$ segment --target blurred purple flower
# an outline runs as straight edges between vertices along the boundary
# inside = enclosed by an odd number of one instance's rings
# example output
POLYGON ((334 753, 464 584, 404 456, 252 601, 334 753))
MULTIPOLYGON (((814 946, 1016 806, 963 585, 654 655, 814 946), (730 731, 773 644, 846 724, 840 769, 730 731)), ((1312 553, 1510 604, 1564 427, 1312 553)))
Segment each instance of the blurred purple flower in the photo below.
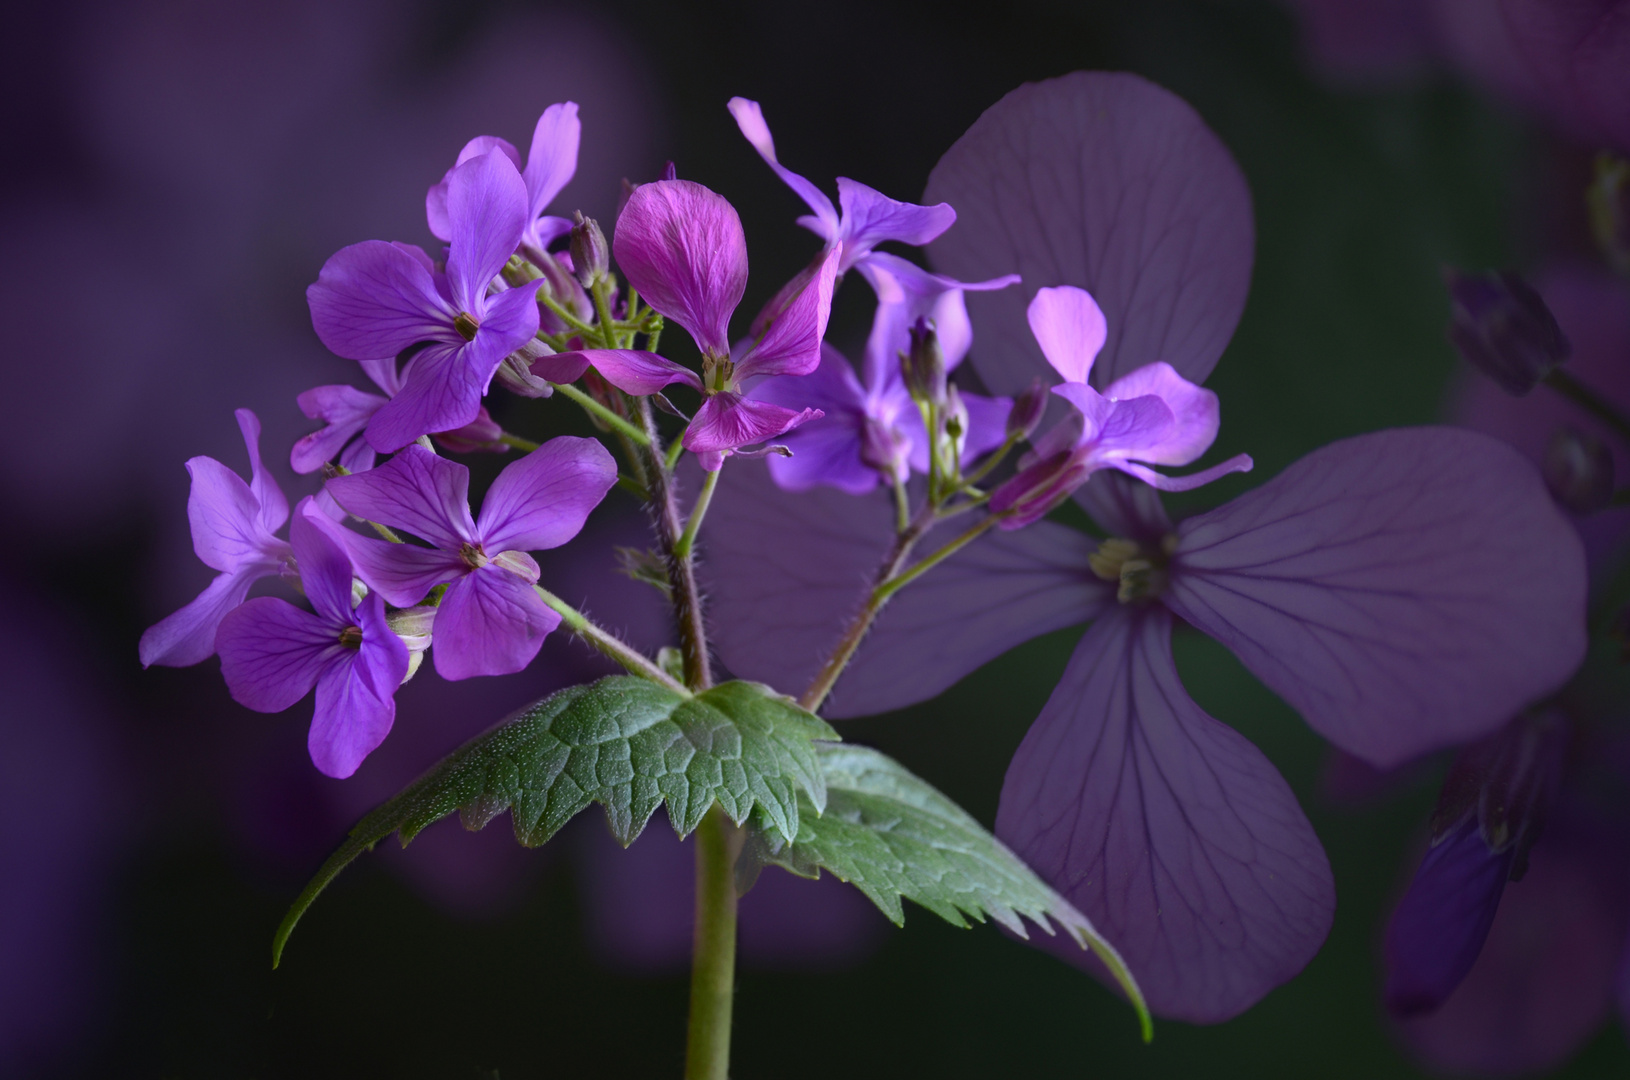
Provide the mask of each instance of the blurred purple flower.
POLYGON ((518 246, 525 222, 526 190, 512 162, 496 148, 457 167, 448 183, 448 213, 453 233, 444 277, 436 274, 427 255, 408 245, 369 241, 347 247, 330 258, 307 293, 314 327, 326 346, 339 355, 360 361, 380 360, 421 345, 407 363, 399 391, 370 417, 366 430, 369 443, 380 452, 396 451, 424 434, 458 428, 477 419, 481 399, 503 359, 534 336, 539 326, 534 298, 542 279, 488 297, 486 290, 518 246))
POLYGON ((291 544, 299 566, 302 589, 315 610, 309 613, 275 597, 258 597, 239 606, 222 621, 218 637, 223 676, 235 700, 259 712, 282 712, 316 689, 316 707, 308 738, 309 756, 320 771, 336 778, 347 778, 390 731, 395 715, 394 692, 408 675, 408 648, 387 623, 384 605, 377 592, 353 601, 351 562, 342 547, 322 531, 308 514, 320 514, 308 499, 298 507, 291 528, 291 544))
MULTIPOLYGON (((997 832, 1102 928, 1125 956, 1156 1013, 1200 1022, 1229 1018, 1299 971, 1323 941, 1335 902, 1326 859, 1295 798, 1266 757, 1188 699, 1170 656, 1173 615, 1220 640, 1334 744, 1381 765, 1483 734, 1570 676, 1583 654, 1584 574, 1576 536, 1552 506, 1535 469, 1500 443, 1450 428, 1379 432, 1325 446, 1231 503, 1173 526, 1153 489, 1107 470, 1077 494, 1112 540, 1102 542, 1048 521, 973 544, 898 594, 837 686, 829 714, 854 717, 929 698, 1016 644, 1055 629, 1092 621, 1054 693, 1008 769, 997 832)), ((1243 305, 1252 242, 1247 201, 1230 156, 1182 101, 1134 76, 1084 73, 1022 88, 991 109, 943 159, 930 184, 963 210, 951 255, 956 273, 1020 270, 1028 286, 1057 282, 1089 286, 1106 308, 1105 346, 1093 368, 1106 385, 1159 356, 1187 381, 1209 373, 1243 305), (1116 229, 1121 214, 1162 228, 1116 229)), ((885 499, 838 507, 825 491, 790 499, 750 471, 736 470, 706 522, 714 557, 732 570, 711 583, 721 657, 736 674, 795 691, 814 673, 894 534, 885 499)), ((982 294, 975 365, 994 388, 1021 386, 1048 360, 1036 343, 994 352, 1015 294, 982 294)), ((1069 341, 1096 339, 1084 326, 1069 341)))
POLYGON ((497 136, 478 136, 467 143, 443 179, 428 190, 426 197, 426 215, 431 233, 444 242, 451 242, 457 230, 449 211, 449 195, 452 177, 459 165, 497 149, 521 172, 527 196, 526 222, 519 244, 540 258, 552 242, 571 231, 572 223, 568 219, 541 214, 545 207, 550 204, 575 174, 581 135, 577 104, 570 101, 551 105, 538 117, 525 165, 513 144, 497 136))
POLYGON ((186 462, 193 483, 187 506, 195 553, 207 565, 222 572, 195 600, 145 631, 138 646, 143 665, 186 666, 198 663, 214 654, 217 630, 227 613, 243 603, 253 582, 285 571, 292 556, 290 545, 274 535, 288 518, 288 503, 276 482, 263 467, 259 451, 260 423, 252 410, 238 409, 235 414, 250 458, 251 480, 247 483, 216 459, 200 456, 186 462))
POLYGON ((438 584, 451 582, 437 609, 434 652, 436 671, 449 680, 516 672, 530 663, 560 618, 535 592, 540 570, 527 551, 558 547, 573 538, 616 480, 616 463, 598 441, 562 435, 505 467, 488 490, 478 521, 469 511, 469 470, 413 444, 369 473, 332 479, 326 489, 347 512, 365 520, 405 530, 434 546, 428 548, 367 538, 335 525, 331 534, 345 545, 361 579, 393 605, 404 608, 418 603, 438 584))

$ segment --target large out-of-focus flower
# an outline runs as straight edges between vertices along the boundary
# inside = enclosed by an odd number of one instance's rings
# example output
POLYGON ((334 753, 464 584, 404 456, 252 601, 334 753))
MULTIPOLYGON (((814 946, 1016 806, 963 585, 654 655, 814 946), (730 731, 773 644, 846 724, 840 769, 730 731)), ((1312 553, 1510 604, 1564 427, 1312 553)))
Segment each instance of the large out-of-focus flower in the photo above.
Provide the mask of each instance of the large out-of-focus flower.
POLYGON ((434 656, 436 670, 446 680, 512 673, 527 666, 561 618, 535 592, 539 568, 527 551, 556 548, 573 538, 616 480, 616 464, 596 440, 562 436, 506 466, 487 492, 479 518, 472 519, 469 507, 469 470, 414 444, 369 473, 330 479, 326 489, 345 511, 367 521, 405 530, 433 547, 375 540, 334 525, 330 533, 344 544, 362 580, 396 607, 417 605, 436 585, 450 583, 436 610, 434 656))
POLYGON ((274 536, 289 516, 287 500, 262 463, 259 450, 260 422, 252 411, 240 408, 235 414, 250 458, 251 480, 247 483, 216 459, 202 456, 190 459, 186 464, 193 481, 187 511, 197 557, 221 574, 192 602, 148 629, 141 638, 138 651, 143 665, 186 666, 200 662, 215 653, 216 631, 227 613, 243 603, 254 581, 283 572, 293 555, 288 543, 274 536))
MULTIPOLYGON (((1221 641, 1334 745, 1384 765, 1486 733, 1569 677, 1583 654, 1584 571, 1577 537, 1552 505, 1536 469, 1500 442, 1456 429, 1426 428, 1369 434, 1323 447, 1229 504, 1174 525, 1153 489, 1114 470, 1100 471, 1076 496, 1111 539, 1104 542, 1047 520, 971 544, 894 597, 833 692, 830 716, 861 716, 927 699, 1021 641, 1067 626, 1092 623, 1007 772, 997 832, 1115 941, 1157 1013, 1198 1022, 1229 1018, 1299 971, 1321 944, 1333 913, 1333 885, 1320 843, 1281 776, 1252 745, 1194 704, 1179 681, 1168 640, 1177 618, 1221 641)), ((1182 101, 1134 76, 1085 73, 1022 88, 995 105, 941 161, 929 190, 952 196, 963 216, 946 258, 959 276, 1018 270, 1029 288, 1071 284, 1094 293, 1107 322, 1092 376, 1106 387, 1158 358, 1186 380, 1203 379, 1224 347, 1244 301, 1252 244, 1248 199, 1229 154, 1182 101)), ((888 503, 814 490, 792 500, 752 470, 737 470, 706 521, 713 554, 732 571, 711 583, 720 654, 733 672, 796 692, 828 654, 895 533, 888 503)), ((1024 326, 1022 296, 999 292, 968 298, 979 336, 973 361, 989 386, 1017 389, 1051 366, 1024 326)))
POLYGON ((500 149, 492 149, 457 166, 448 181, 447 208, 452 233, 444 276, 438 273, 426 254, 411 245, 369 241, 347 247, 330 258, 307 293, 314 327, 326 346, 341 356, 362 361, 381 360, 418 346, 403 372, 401 389, 368 420, 365 435, 376 451, 392 452, 428 433, 456 429, 477 419, 481 399, 503 359, 537 333, 539 316, 534 300, 541 278, 489 297, 486 290, 518 246, 526 221, 527 191, 513 163, 500 149))

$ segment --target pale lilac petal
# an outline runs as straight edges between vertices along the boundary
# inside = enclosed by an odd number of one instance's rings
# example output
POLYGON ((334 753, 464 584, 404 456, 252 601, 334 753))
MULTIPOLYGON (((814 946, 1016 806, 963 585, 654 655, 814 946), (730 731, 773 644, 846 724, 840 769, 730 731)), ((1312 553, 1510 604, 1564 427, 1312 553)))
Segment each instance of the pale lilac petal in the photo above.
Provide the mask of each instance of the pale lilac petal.
POLYGON ((776 173, 806 204, 815 214, 814 220, 800 219, 800 224, 804 224, 832 246, 840 240, 839 215, 828 197, 807 179, 783 167, 777 159, 772 137, 758 103, 739 97, 730 99, 728 107, 743 134, 776 173))
POLYGON ((695 371, 667 358, 645 350, 622 350, 590 349, 544 357, 534 362, 533 371, 552 382, 563 383, 574 381, 585 369, 578 365, 591 365, 608 382, 627 393, 638 396, 654 394, 677 381, 698 391, 702 390, 701 380, 695 371))
POLYGON ((1122 400, 1148 395, 1156 396, 1165 403, 1176 420, 1162 441, 1141 447, 1137 459, 1153 464, 1181 466, 1189 464, 1201 456, 1213 443, 1220 427, 1220 408, 1216 394, 1187 381, 1166 363, 1158 362, 1140 368, 1108 385, 1104 391, 1106 397, 1122 400))
POLYGON ((243 603, 252 584, 257 580, 277 572, 273 568, 246 567, 239 570, 220 574, 193 601, 147 629, 139 641, 139 657, 144 668, 155 664, 174 667, 188 666, 201 662, 215 653, 217 629, 225 615, 243 603))
POLYGON ((882 385, 887 373, 898 369, 897 353, 909 348, 910 328, 922 317, 932 324, 948 371, 955 369, 967 355, 973 339, 963 295, 967 291, 989 291, 1020 283, 1016 274, 975 282, 963 282, 925 270, 903 258, 887 253, 872 253, 856 266, 878 296, 878 305, 868 340, 866 356, 868 384, 875 388, 882 385))
POLYGON ((1113 471, 1100 471, 1074 493, 1074 498, 1110 536, 1130 539, 1157 547, 1173 526, 1157 492, 1147 485, 1113 471))
POLYGON ((425 434, 459 428, 475 419, 481 407, 480 403, 494 373, 509 351, 502 341, 478 332, 476 339, 467 343, 426 345, 408 361, 402 391, 376 411, 366 429, 366 438, 378 452, 395 452, 425 434))
POLYGON ((1618 891, 1602 880, 1599 854, 1556 849, 1547 836, 1532 852, 1529 873, 1507 887, 1484 947, 1464 982, 1435 1013, 1399 1024, 1406 1041, 1433 1066, 1454 1072, 1505 1075, 1546 1072, 1560 1065, 1599 1030, 1610 1014, 1614 977, 1624 947, 1627 909, 1618 891))
POLYGON ((758 376, 804 375, 814 370, 820 362, 821 346, 829 318, 839 254, 834 251, 829 254, 808 286, 794 298, 774 320, 765 333, 735 365, 734 377, 737 382, 758 376))
POLYGON ((914 246, 927 244, 946 231, 956 220, 956 211, 946 203, 924 206, 894 200, 866 185, 840 176, 837 180, 841 218, 844 264, 841 269, 845 271, 870 252, 878 243, 895 241, 914 246))
POLYGON ((1226 475, 1238 472, 1250 472, 1254 466, 1254 460, 1247 454, 1239 454, 1216 465, 1192 474, 1181 476, 1167 476, 1133 462, 1123 461, 1111 462, 1112 467, 1139 479, 1150 486, 1163 491, 1179 492, 1191 490, 1210 483, 1226 475))
POLYGON ((748 268, 745 240, 739 216, 727 200, 703 186, 689 181, 667 180, 640 185, 630 196, 617 221, 613 243, 614 257, 633 287, 654 310, 684 327, 702 349, 720 356, 729 356, 728 323, 745 290, 748 268))
POLYGON ((698 454, 730 450, 767 440, 823 415, 819 410, 807 408, 800 411, 760 401, 745 399, 738 393, 724 392, 708 397, 685 431, 682 441, 686 449, 698 454))
POLYGON ((259 712, 279 712, 290 707, 309 693, 326 664, 347 651, 339 639, 341 627, 274 597, 257 597, 238 606, 222 620, 216 640, 224 678, 234 700, 259 712))
POLYGON ((395 544, 379 539, 362 536, 338 523, 327 519, 319 524, 330 537, 344 548, 359 578, 395 607, 409 607, 418 603, 437 585, 454 580, 468 573, 471 568, 455 552, 405 543, 395 544))
POLYGON ((375 411, 387 402, 387 398, 345 385, 318 386, 300 394, 295 401, 307 418, 324 421, 324 427, 296 441, 291 451, 290 464, 296 473, 307 474, 318 470, 326 463, 336 459, 348 443, 362 432, 375 411))
POLYGON ((1490 851, 1474 813, 1427 851, 1407 891, 1390 919, 1386 933, 1387 980, 1383 998, 1394 1015, 1406 1016, 1436 1010, 1460 983, 1479 955, 1493 921, 1517 851, 1515 844, 1499 852, 1490 851))
POLYGON ((546 635, 559 625, 561 617, 545 605, 530 583, 508 570, 491 564, 458 580, 447 590, 437 611, 433 649, 436 672, 445 679, 456 680, 477 676, 509 674, 524 669, 536 655, 546 635))
POLYGON ((438 183, 428 189, 426 199, 426 213, 427 223, 432 235, 445 243, 452 239, 452 227, 447 208, 449 183, 455 169, 472 158, 484 155, 494 149, 500 149, 519 171, 522 167, 522 161, 517 149, 505 139, 495 136, 478 136, 466 143, 454 164, 438 183))
POLYGON ((939 271, 967 280, 1019 272, 1026 287, 968 297, 968 309, 978 335, 973 361, 989 390, 1014 395, 1051 371, 1022 318, 1031 296, 1042 286, 1072 285, 1090 291, 1107 319, 1107 340, 1094 369, 1101 386, 1156 359, 1166 361, 1189 380, 1203 383, 1231 336, 1247 297, 1254 241, 1251 201, 1243 176, 1228 151, 1185 101, 1138 76, 1124 73, 1080 72, 1018 88, 987 111, 941 160, 930 177, 927 198, 946 201, 958 209, 959 223, 931 245, 931 259, 939 271))
POLYGON ((343 545, 330 536, 323 527, 336 528, 332 522, 308 517, 312 501, 309 497, 300 504, 291 527, 290 540, 300 577, 301 589, 311 603, 318 617, 329 623, 342 626, 350 622, 352 610, 352 564, 343 545))
POLYGON ((581 130, 577 103, 568 101, 549 105, 540 117, 535 127, 524 172, 524 177, 529 203, 528 219, 536 218, 555 198, 575 174, 580 144, 581 130))
POLYGON ((961 393, 960 398, 968 413, 968 429, 965 436, 963 459, 965 465, 1002 445, 1006 441, 1008 419, 1013 403, 1009 398, 991 398, 971 393, 961 393))
POLYGON ((617 465, 609 452, 596 439, 559 436, 506 466, 487 491, 477 525, 477 534, 491 555, 510 550, 531 551, 555 548, 573 539, 616 481, 617 465))
POLYGON ((512 162, 500 149, 493 149, 455 168, 448 187, 448 215, 452 230, 446 267, 447 279, 453 305, 459 310, 479 317, 484 311, 486 289, 517 248, 527 217, 526 185, 512 162))
POLYGON ((289 512, 287 500, 274 479, 263 465, 259 445, 261 426, 257 416, 249 409, 237 409, 235 416, 245 442, 251 467, 250 488, 259 505, 258 520, 267 533, 273 533, 288 520, 289 512))
POLYGON ((336 778, 350 777, 368 754, 381 744, 391 729, 395 716, 394 692, 408 673, 408 648, 386 623, 384 607, 377 595, 368 595, 357 608, 356 616, 364 637, 358 650, 331 661, 317 679, 314 716, 308 735, 308 751, 315 766, 326 775, 336 778))
POLYGON ((367 241, 341 249, 324 264, 317 282, 306 289, 314 328, 326 347, 342 357, 358 360, 374 360, 395 355, 419 342, 460 340, 451 325, 453 313, 437 292, 430 271, 398 245, 379 241, 367 241))
POLYGON ((337 477, 327 481, 326 489, 348 512, 361 519, 402 529, 438 547, 453 552, 476 536, 468 506, 469 469, 415 445, 411 445, 380 466, 360 475, 337 477))
POLYGON ((1084 290, 1069 285, 1038 290, 1027 309, 1027 321, 1045 358, 1055 371, 1069 383, 1086 383, 1094 362, 1106 341, 1107 327, 1104 315, 1091 295, 1084 290))
POLYGON ((241 566, 275 564, 287 546, 272 537, 260 521, 260 506, 251 489, 238 475, 215 459, 199 456, 188 460, 186 466, 192 480, 188 502, 188 515, 195 554, 208 566, 219 571, 233 571, 241 566))
POLYGON ((1159 446, 1169 435, 1176 422, 1172 412, 1162 400, 1152 395, 1117 401, 1101 395, 1084 382, 1068 382, 1054 387, 1052 393, 1070 402, 1081 414, 1085 421, 1080 446, 1092 448, 1093 458, 1108 460, 1130 457, 1142 457, 1144 446, 1159 446))
MULTIPOLYGON (((1334 916, 1334 885, 1323 849, 1285 781, 1255 746, 1199 709, 1181 685, 1170 653, 1170 615, 1158 606, 1138 611, 1121 606, 1100 618, 1082 639, 1049 702, 1023 741, 1007 772, 997 817, 996 834, 1087 916, 1120 951, 1156 1015, 1204 1023, 1231 1019, 1300 971, 1321 946, 1334 916)), ((1050 950, 1077 965, 1099 970, 1086 953, 1052 946, 1050 950)))
POLYGON ((1315 451, 1263 486, 1181 525, 1167 602, 1178 614, 1234 651, 1249 669, 1337 746, 1377 765, 1391 765, 1432 749, 1488 734, 1523 706, 1555 690, 1578 666, 1584 650, 1585 578, 1581 541, 1553 504, 1535 468, 1503 443, 1476 433, 1447 428, 1389 430, 1347 439, 1315 451))
MULTIPOLYGON (((788 694, 802 693, 838 640, 895 539, 893 501, 880 491, 861 498, 825 487, 798 493, 782 491, 754 464, 725 471, 704 527, 710 620, 721 660, 736 676, 764 681, 788 694)), ((1093 537, 1043 521, 1025 531, 984 537, 895 594, 837 685, 825 713, 837 718, 874 714, 931 698, 991 659, 1030 638, 1091 619, 1113 596, 1113 588, 1090 574, 1085 560, 1098 546, 1093 537)), ((931 531, 918 548, 926 552, 954 535, 955 522, 931 531)))

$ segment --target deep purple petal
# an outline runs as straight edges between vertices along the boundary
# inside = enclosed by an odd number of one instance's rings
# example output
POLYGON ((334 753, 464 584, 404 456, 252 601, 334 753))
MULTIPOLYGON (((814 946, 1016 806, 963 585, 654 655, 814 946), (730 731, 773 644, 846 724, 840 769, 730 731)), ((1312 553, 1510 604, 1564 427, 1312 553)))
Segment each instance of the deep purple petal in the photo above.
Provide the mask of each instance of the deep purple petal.
POLYGON ((1075 493, 1075 499, 1110 536, 1131 539, 1153 546, 1158 546, 1163 537, 1172 530, 1172 522, 1155 490, 1124 475, 1109 471, 1100 471, 1075 493))
POLYGON ((345 385, 318 386, 300 394, 295 401, 306 417, 323 421, 324 427, 296 441, 291 451, 290 464, 296 473, 307 474, 320 469, 322 465, 337 458, 348 443, 363 431, 374 412, 386 402, 387 398, 345 385))
POLYGON ((843 244, 843 264, 839 272, 846 271, 878 244, 887 241, 896 241, 914 246, 927 244, 946 231, 956 220, 956 211, 946 203, 924 206, 894 200, 866 185, 840 176, 837 183, 841 213, 841 236, 843 244))
POLYGON ((765 402, 746 399, 737 393, 725 392, 708 397, 685 431, 682 441, 686 449, 698 454, 729 450, 761 442, 779 435, 823 414, 818 410, 806 408, 800 411, 765 402))
POLYGON ((186 465, 192 481, 188 501, 188 515, 195 552, 200 560, 213 569, 230 572, 246 566, 275 566, 287 551, 287 545, 273 537, 262 523, 260 505, 250 487, 238 475, 215 459, 199 456, 189 460, 186 465))
POLYGON ((544 110, 535 127, 524 172, 529 207, 528 220, 536 218, 554 199, 575 174, 581 137, 581 124, 576 103, 568 101, 551 105, 544 110))
POLYGON ((513 145, 503 138, 495 136, 477 136, 469 141, 462 149, 453 167, 448 170, 441 180, 427 191, 426 202, 426 216, 429 229, 434 236, 445 243, 452 239, 452 226, 447 207, 450 180, 457 167, 476 157, 484 155, 494 149, 500 149, 519 171, 523 166, 519 153, 513 145))
POLYGON ((641 185, 631 194, 618 219, 613 242, 614 257, 631 284, 653 309, 684 327, 702 349, 723 357, 729 355, 728 323, 745 290, 748 268, 745 240, 739 216, 727 200, 702 185, 688 181, 666 180, 641 185))
POLYGON ((436 670, 445 679, 456 680, 485 675, 501 675, 523 670, 535 657, 545 636, 560 623, 560 616, 545 605, 530 583, 500 566, 489 565, 455 582, 446 592, 436 614, 433 651, 436 670))
POLYGON ((1027 308, 1027 322, 1046 360, 1066 382, 1086 383, 1094 362, 1106 341, 1107 327, 1104 315, 1090 293, 1072 286, 1039 289, 1027 308))
POLYGON ((420 446, 412 444, 383 464, 363 474, 333 478, 327 482, 327 490, 348 512, 364 520, 403 529, 444 550, 456 552, 464 542, 474 539, 475 531, 468 505, 469 471, 465 466, 446 460, 420 446))
POLYGON ((574 372, 580 378, 582 373, 576 366, 580 363, 590 364, 608 382, 627 393, 642 396, 653 394, 676 382, 701 390, 703 385, 696 372, 676 362, 646 350, 622 350, 591 349, 570 353, 560 353, 534 362, 533 372, 543 371, 543 377, 559 384, 576 380, 563 377, 574 372))
POLYGON ((274 568, 246 567, 239 570, 220 574, 193 601, 147 629, 139 641, 139 656, 144 668, 155 664, 174 667, 188 666, 201 662, 215 653, 217 630, 225 615, 243 603, 253 582, 276 572, 274 568))
POLYGON ((457 310, 481 317, 486 308, 485 290, 517 248, 527 217, 526 186, 512 161, 499 149, 493 149, 456 167, 448 185, 448 214, 451 233, 446 271, 452 302, 457 310))
POLYGON ((288 519, 289 513, 287 500, 277 484, 263 464, 259 446, 261 426, 257 416, 249 409, 237 409, 234 414, 246 445, 251 468, 250 489, 259 505, 258 520, 267 534, 275 533, 288 519))
POLYGON ((805 491, 817 485, 824 484, 853 495, 865 494, 875 488, 882 478, 880 473, 860 458, 863 419, 858 420, 854 415, 828 413, 820 419, 809 422, 778 438, 792 453, 792 458, 773 455, 767 459, 769 473, 777 485, 786 491, 805 491))
POLYGON ((830 314, 838 257, 835 251, 829 254, 808 286, 794 298, 774 320, 764 334, 735 365, 735 378, 737 382, 757 376, 804 375, 814 370, 820 362, 821 347, 830 314))
POLYGON ((1040 287, 1071 284, 1090 291, 1107 318, 1107 342, 1095 368, 1101 386, 1147 363, 1163 359, 1192 382, 1203 382, 1231 337, 1248 293, 1254 234, 1249 188, 1229 152, 1185 101, 1138 76, 1124 73, 1080 72, 1018 88, 987 111, 941 160, 930 177, 927 197, 955 205, 960 222, 931 245, 932 262, 943 272, 965 280, 1019 272, 1025 288, 971 296, 967 304, 979 337, 973 360, 989 390, 1014 395, 1051 371, 1023 321, 1025 306, 1040 287))
POLYGON ((383 605, 377 595, 370 595, 357 607, 356 616, 364 637, 358 650, 332 660, 317 679, 314 716, 308 735, 308 752, 319 771, 337 779, 351 776, 366 756, 381 744, 391 729, 395 716, 394 693, 408 671, 408 649, 387 624, 383 605))
POLYGON ((589 356, 583 351, 553 354, 539 357, 532 362, 530 370, 533 375, 555 384, 566 384, 575 382, 585 374, 590 366, 589 356))
POLYGON ((535 298, 539 289, 544 283, 540 278, 517 287, 503 291, 487 301, 486 312, 474 343, 482 343, 484 338, 491 338, 491 344, 483 346, 483 354, 497 353, 500 359, 519 348, 534 337, 538 330, 540 317, 535 298))
POLYGON ((1384 996, 1388 1008, 1398 1016, 1434 1011, 1460 983, 1479 955, 1495 916, 1517 850, 1515 844, 1500 852, 1492 852, 1483 838, 1476 815, 1472 815, 1427 851, 1408 889, 1392 916, 1386 931, 1387 978, 1384 996))
POLYGON ((555 548, 573 539, 616 481, 617 465, 609 452, 596 439, 559 436, 506 466, 487 491, 477 524, 477 533, 491 556, 508 550, 531 551, 555 548))
POLYGON ((865 411, 867 396, 847 359, 833 346, 823 343, 817 368, 804 375, 768 377, 756 383, 745 396, 790 408, 819 407, 829 415, 839 412, 860 414, 865 411))
POLYGON ((415 354, 406 366, 403 389, 373 415, 366 429, 366 438, 377 451, 387 453, 401 449, 425 434, 459 428, 473 421, 480 412, 482 398, 497 368, 508 352, 501 341, 478 333, 476 339, 468 343, 428 345, 415 354))
POLYGON ((291 545, 300 575, 301 587, 319 617, 328 623, 342 626, 350 622, 352 611, 352 563, 343 545, 331 536, 325 527, 338 528, 319 513, 315 519, 307 516, 314 509, 309 498, 300 504, 291 527, 291 545))
MULTIPOLYGON (((765 681, 785 693, 800 694, 837 642, 894 539, 893 504, 882 492, 859 498, 827 487, 799 493, 782 492, 757 466, 744 465, 724 473, 705 525, 711 620, 721 659, 737 676, 765 681)), ((991 659, 1031 637, 1089 620, 1114 593, 1088 571, 1086 559, 1098 546, 1090 536, 1045 521, 1025 531, 982 538, 899 592, 890 602, 840 680, 825 713, 836 718, 869 715, 931 698, 991 659)), ((924 538, 918 550, 928 551, 954 534, 944 525, 924 538)))
POLYGON ((451 323, 454 314, 437 292, 429 270, 398 245, 379 241, 367 241, 341 249, 324 264, 317 281, 306 290, 313 325, 321 341, 339 356, 357 360, 373 360, 394 356, 418 342, 458 340, 451 323))
POLYGON ((1579 537, 1553 505, 1535 468, 1510 448, 1489 437, 1448 427, 1389 430, 1347 439, 1315 451, 1263 486, 1181 525, 1167 602, 1177 613, 1233 650, 1250 669, 1336 745, 1377 765, 1391 765, 1437 747, 1480 737, 1564 682, 1584 656, 1585 573, 1579 537))
POLYGON ((346 651, 339 638, 341 627, 277 598, 257 597, 238 606, 222 620, 216 640, 224 678, 235 701, 259 712, 279 712, 290 707, 310 692, 324 666, 346 651))
MULTIPOLYGON (((1006 775, 995 832, 1091 920, 1119 950, 1157 1015, 1205 1023, 1232 1018, 1300 971, 1321 946, 1334 916, 1334 885, 1322 847, 1285 781, 1254 745, 1198 708, 1181 685, 1170 653, 1170 615, 1158 607, 1136 610, 1120 607, 1103 615, 1084 636, 1049 702, 1021 745, 1006 775)), ((1080 966, 1098 969, 1081 951, 1050 946, 1049 950, 1080 966)))
POLYGON ((359 578, 395 607, 409 607, 419 603, 436 585, 455 580, 469 572, 469 567, 456 553, 407 543, 397 544, 361 535, 325 517, 317 523, 329 537, 343 547, 359 578))
POLYGON ((359 365, 364 372, 387 397, 393 396, 400 390, 402 383, 399 365, 396 356, 380 359, 359 361, 359 365))
POLYGON ((1157 397, 1164 402, 1173 415, 1174 422, 1162 441, 1146 445, 1140 449, 1137 460, 1160 465, 1187 465, 1202 455, 1213 443, 1220 427, 1220 409, 1217 395, 1186 380, 1165 362, 1156 362, 1137 369, 1106 386, 1105 397, 1122 400, 1148 395, 1157 397))
POLYGON ((758 103, 739 97, 730 99, 728 107, 743 134, 776 173, 806 204, 816 214, 812 229, 833 247, 840 240, 839 215, 828 197, 807 179, 783 167, 777 159, 772 137, 758 103))

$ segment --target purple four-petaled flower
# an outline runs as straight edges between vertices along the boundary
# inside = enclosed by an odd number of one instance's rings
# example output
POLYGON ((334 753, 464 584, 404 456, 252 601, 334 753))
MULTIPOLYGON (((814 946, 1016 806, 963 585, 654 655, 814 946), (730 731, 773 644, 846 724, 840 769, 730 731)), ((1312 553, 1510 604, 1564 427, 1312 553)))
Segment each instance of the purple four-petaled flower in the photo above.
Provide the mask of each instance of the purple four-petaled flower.
POLYGON ((333 524, 329 533, 344 545, 363 581, 392 604, 402 608, 419 603, 439 584, 449 585, 437 608, 433 653, 437 672, 448 680, 516 672, 528 665, 561 619, 534 590, 540 570, 528 551, 555 548, 573 538, 616 480, 616 464, 601 444, 591 438, 559 437, 505 467, 488 491, 479 518, 472 519, 468 501, 469 470, 414 444, 370 472, 329 480, 327 490, 348 513, 370 522, 404 530, 430 543, 431 547, 374 540, 333 524))

